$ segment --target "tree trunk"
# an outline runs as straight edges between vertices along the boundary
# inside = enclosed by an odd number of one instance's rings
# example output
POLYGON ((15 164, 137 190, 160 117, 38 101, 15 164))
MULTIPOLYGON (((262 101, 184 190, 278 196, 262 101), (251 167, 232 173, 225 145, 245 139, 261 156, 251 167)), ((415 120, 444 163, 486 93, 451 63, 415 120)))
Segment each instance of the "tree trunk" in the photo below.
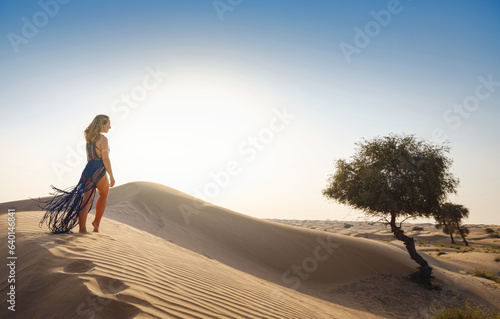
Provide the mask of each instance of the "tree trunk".
POLYGON ((454 230, 451 222, 447 224, 446 222, 443 222, 445 226, 445 228, 447 228, 451 239, 451 243, 454 244, 456 244, 454 240, 453 235, 454 230))
POLYGON ((465 237, 466 237, 462 228, 462 226, 461 228, 458 222, 456 224, 457 229, 458 229, 461 236, 466 246, 470 246, 469 245, 465 237))
POLYGON ((462 230, 460 230, 461 234, 461 235, 466 246, 470 246, 469 245, 464 235, 462 230))
POLYGON ((432 269, 424 259, 417 253, 414 242, 414 239, 405 235, 402 229, 396 225, 396 214, 391 212, 391 219, 390 223, 392 232, 397 239, 403 241, 406 248, 411 258, 420 265, 419 272, 419 278, 420 282, 427 286, 431 286, 431 275, 432 269))

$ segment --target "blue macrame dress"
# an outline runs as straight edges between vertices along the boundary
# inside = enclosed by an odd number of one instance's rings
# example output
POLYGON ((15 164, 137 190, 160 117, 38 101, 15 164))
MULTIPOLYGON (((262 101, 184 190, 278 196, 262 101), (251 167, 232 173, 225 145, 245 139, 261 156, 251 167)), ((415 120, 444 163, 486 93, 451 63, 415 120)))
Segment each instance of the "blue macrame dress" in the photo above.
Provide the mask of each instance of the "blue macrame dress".
POLYGON ((52 189, 54 190, 53 197, 47 200, 38 199, 37 204, 42 210, 46 211, 39 224, 40 228, 46 222, 49 228, 52 233, 66 233, 70 232, 72 228, 78 225, 78 218, 81 208, 85 206, 91 200, 90 210, 93 204, 96 186, 106 173, 102 158, 98 157, 96 151, 97 147, 95 143, 87 143, 87 152, 89 159, 83 171, 80 179, 77 185, 64 190, 59 189, 51 185, 52 189), (84 193, 91 191, 89 198, 84 203, 84 193))

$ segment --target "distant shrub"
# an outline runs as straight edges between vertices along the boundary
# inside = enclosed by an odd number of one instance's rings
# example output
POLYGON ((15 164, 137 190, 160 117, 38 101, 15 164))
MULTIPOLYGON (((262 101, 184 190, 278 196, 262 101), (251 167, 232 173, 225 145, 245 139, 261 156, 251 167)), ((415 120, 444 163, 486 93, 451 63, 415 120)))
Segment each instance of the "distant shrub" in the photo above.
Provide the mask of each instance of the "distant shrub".
POLYGON ((461 253, 465 253, 474 251, 476 249, 473 247, 462 247, 460 250, 461 253))
POLYGON ((424 230, 424 228, 420 226, 414 226, 412 229, 412 231, 420 231, 424 230))
POLYGON ((459 249, 464 248, 471 249, 473 250, 475 248, 469 247, 464 247, 459 245, 453 244, 440 243, 436 242, 432 242, 431 244, 438 247, 442 247, 455 249, 459 249))
POLYGON ((484 231, 491 236, 496 238, 500 238, 500 234, 499 232, 494 230, 491 228, 486 228, 484 231))
POLYGON ((482 269, 475 268, 473 272, 473 275, 479 277, 485 278, 491 280, 495 282, 499 282, 499 279, 490 271, 482 269))
POLYGON ((354 226, 351 224, 345 223, 344 226, 344 228, 350 228, 354 226))
POLYGON ((442 255, 447 253, 443 251, 438 251, 437 253, 437 257, 438 256, 442 255))
POLYGON ((500 253, 500 247, 496 246, 492 246, 484 245, 479 247, 482 248, 484 252, 489 253, 500 253))
POLYGON ((464 303, 459 303, 455 301, 455 303, 451 305, 442 306, 434 307, 433 312, 433 319, 454 319, 458 318, 467 319, 500 319, 500 313, 499 313, 490 307, 475 306, 471 305, 468 300, 464 303))
POLYGON ((497 257, 493 260, 496 262, 500 262, 500 257, 497 257))

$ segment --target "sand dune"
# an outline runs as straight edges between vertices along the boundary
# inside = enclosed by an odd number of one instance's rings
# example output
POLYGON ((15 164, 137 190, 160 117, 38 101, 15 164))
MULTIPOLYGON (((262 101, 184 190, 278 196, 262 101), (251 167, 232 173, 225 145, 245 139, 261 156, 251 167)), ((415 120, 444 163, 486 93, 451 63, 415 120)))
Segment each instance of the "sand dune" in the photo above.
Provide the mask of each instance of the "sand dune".
MULTIPOLYGON (((437 297, 409 283, 403 278, 415 269, 416 265, 401 247, 392 243, 291 226, 253 218, 201 201, 166 186, 145 182, 134 182, 111 189, 107 208, 101 226, 101 233, 52 235, 37 226, 42 214, 30 200, 0 204, 0 228, 7 229, 6 213, 8 208, 16 209, 17 264, 16 273, 16 310, 15 315, 4 307, 0 309, 1 318, 398 318, 410 312, 414 318, 423 318, 427 304, 437 297), (409 291, 389 296, 402 285, 409 291), (380 305, 385 293, 387 301, 394 301, 384 306, 380 305)), ((456 283, 461 275, 455 270, 436 269, 440 282, 452 281, 454 290, 466 289, 456 283)), ((469 281, 466 295, 486 303, 495 303, 495 299, 483 298, 482 293, 474 290, 479 284, 469 281)), ((7 282, 9 267, 1 266, 0 289, 4 297, 9 290, 7 282)), ((7 256, 7 244, 3 235, 0 250, 3 256, 7 256)), ((496 290, 479 280, 486 292, 496 290)))
MULTIPOLYGON (((308 257, 314 258, 315 250, 326 259, 318 264, 318 269, 309 275, 307 282, 345 282, 384 273, 404 273, 414 268, 412 262, 408 260, 407 256, 381 243, 363 240, 353 240, 349 237, 341 236, 300 229, 257 219, 197 200, 192 197, 162 185, 144 182, 124 185, 116 189, 109 200, 110 205, 106 212, 106 216, 143 230, 181 246, 222 262, 233 267, 269 280, 282 283, 282 274, 295 264, 299 265, 308 257)), ((315 264, 311 260, 311 267, 315 264)))
MULTIPOLYGON (((52 235, 39 231, 31 222, 39 218, 40 212, 26 212, 19 215, 19 228, 25 230, 19 233, 17 281, 18 300, 16 318, 90 318, 94 315, 98 318, 317 318, 339 318, 328 314, 328 303, 267 282, 190 251, 157 237, 124 224, 107 219, 108 233, 94 234, 52 235), (272 297, 279 294, 280 298, 272 297)), ((349 313, 338 306, 339 313, 349 313)), ((0 289, 5 293, 5 284, 0 289)), ((6 249, 2 249, 2 254, 6 255, 6 249)))

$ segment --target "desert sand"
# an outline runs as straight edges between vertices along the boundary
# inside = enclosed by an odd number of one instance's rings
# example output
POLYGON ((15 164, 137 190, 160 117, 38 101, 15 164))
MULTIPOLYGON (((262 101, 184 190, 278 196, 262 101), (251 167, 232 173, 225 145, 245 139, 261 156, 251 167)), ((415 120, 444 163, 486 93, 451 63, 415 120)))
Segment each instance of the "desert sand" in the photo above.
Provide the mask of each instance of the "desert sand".
MULTIPOLYGON (((488 227, 498 230, 496 225, 469 225, 471 248, 464 249, 461 239, 456 238, 457 246, 448 246, 449 237, 429 224, 419 224, 424 230, 410 231, 415 224, 404 224, 408 234, 415 237, 418 249, 433 268, 434 281, 442 290, 428 290, 406 278, 418 266, 382 223, 350 222, 353 226, 345 229, 345 221, 269 220, 256 219, 200 200, 163 185, 147 182, 135 182, 112 188, 99 233, 50 235, 46 226, 39 228, 38 223, 43 214, 30 199, 0 204, 1 255, 4 260, 0 275, 0 290, 3 295, 0 318, 358 318, 426 318, 434 305, 469 300, 474 303, 500 309, 500 283, 470 274, 477 267, 500 276, 500 263, 493 260, 500 256, 500 240, 488 236, 483 230, 488 227), (15 312, 8 310, 5 296, 10 292, 8 257, 8 209, 15 209, 15 312)), ((89 214, 88 229, 94 217, 89 214)))

